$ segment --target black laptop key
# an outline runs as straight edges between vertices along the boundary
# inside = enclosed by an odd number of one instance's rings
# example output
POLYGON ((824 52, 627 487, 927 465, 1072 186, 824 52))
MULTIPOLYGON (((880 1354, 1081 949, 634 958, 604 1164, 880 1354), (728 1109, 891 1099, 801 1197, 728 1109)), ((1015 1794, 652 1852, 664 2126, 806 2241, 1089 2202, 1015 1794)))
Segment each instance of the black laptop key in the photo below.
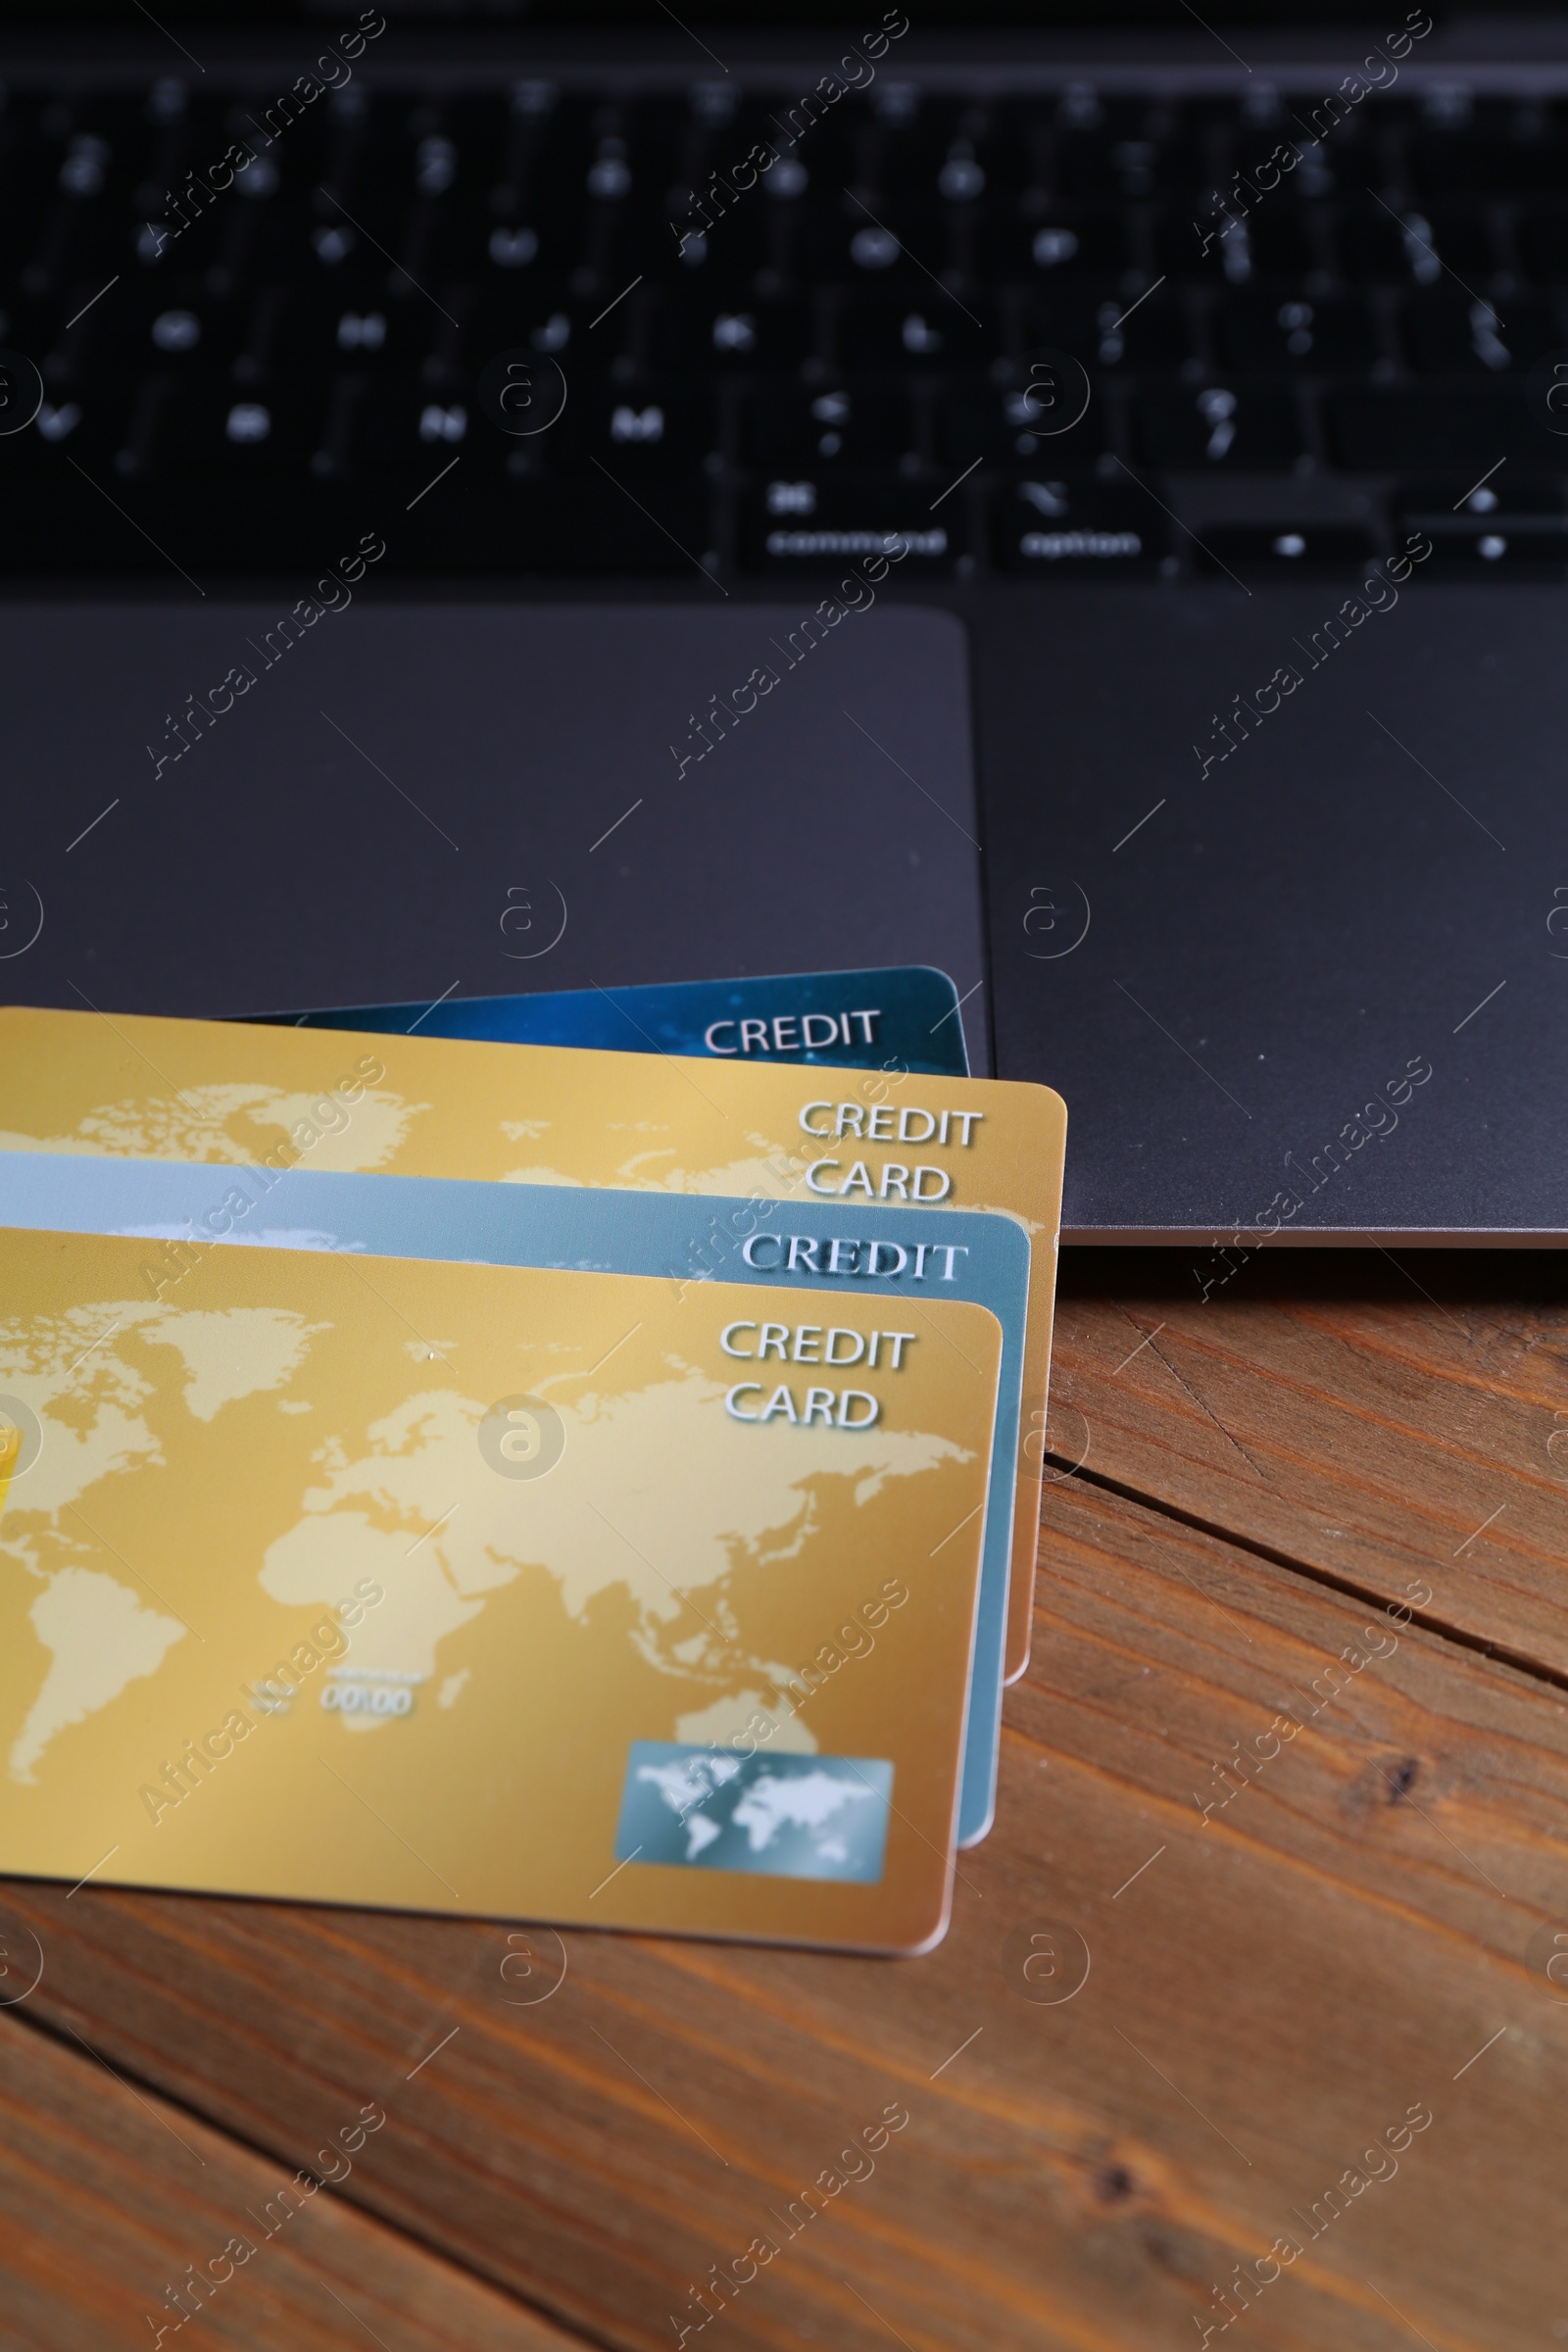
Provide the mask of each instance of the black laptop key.
POLYGON ((1470 387, 1345 388, 1331 395, 1326 406, 1332 446, 1341 466, 1351 471, 1394 472, 1452 470, 1461 488, 1506 459, 1553 468, 1568 465, 1568 439, 1557 439, 1534 418, 1522 384, 1483 386, 1470 387))
POLYGON ((692 284, 662 289, 649 306, 649 351, 655 369, 675 371, 782 372, 793 370, 816 355, 815 306, 806 300, 764 300, 743 294, 731 301, 692 284))
POLYGON ((1208 145, 1196 122, 1179 107, 1160 108, 1150 118, 1149 134, 1156 152, 1152 166, 1152 187, 1142 192, 1177 192, 1184 201, 1192 202, 1210 176, 1208 145))
POLYGON ((540 440, 539 454, 546 464, 603 467, 618 478, 638 479, 650 474, 700 476, 704 461, 714 446, 716 425, 713 396, 706 384, 678 378, 652 377, 624 383, 600 376, 570 375, 567 404, 559 424, 540 440))
POLYGON ((116 466, 133 478, 148 471, 169 482, 191 475, 288 481, 304 488, 311 478, 312 462, 327 443, 333 389, 326 379, 295 376, 239 387, 223 376, 191 373, 179 379, 164 376, 143 383, 141 406, 124 449, 117 455, 116 466))
POLYGON ((485 265, 485 247, 490 229, 503 218, 493 199, 497 195, 493 182, 472 174, 457 177, 445 193, 415 199, 408 216, 408 247, 399 254, 425 282, 453 275, 468 277, 485 265))
POLYGON ((1442 264, 1431 242, 1431 219, 1417 207, 1402 208, 1367 194, 1338 207, 1335 227, 1335 250, 1340 272, 1354 285, 1397 285, 1437 283, 1442 277, 1442 264))
MULTIPOLYGON (((164 302, 147 302, 144 290, 138 289, 139 298, 128 302, 105 323, 105 335, 112 333, 125 354, 139 368, 154 368, 175 373, 215 370, 233 364, 244 342, 249 307, 244 301, 193 294, 164 302)), ((111 311, 114 299, 111 295, 102 307, 111 311)))
POLYGON ((26 290, 42 292, 82 274, 102 284, 124 260, 124 197, 114 203, 105 197, 90 202, 61 195, 46 212, 36 215, 27 232, 18 239, 15 255, 21 285, 26 290))
POLYGON ((318 284, 283 290, 269 303, 265 331, 269 356, 281 368, 317 371, 415 368, 435 351, 446 322, 433 304, 399 288, 390 292, 383 282, 318 284))
POLYGON ((742 501, 742 560, 749 569, 775 575, 848 573, 894 554, 898 579, 945 574, 967 547, 967 510, 963 491, 944 497, 945 483, 929 478, 887 474, 831 480, 778 479, 761 484, 742 501))
POLYGON ((389 263, 351 223, 320 206, 313 191, 296 197, 273 196, 241 209, 238 203, 209 213, 197 229, 168 247, 154 262, 139 242, 138 258, 156 270, 203 271, 216 268, 227 270, 236 263, 257 272, 256 285, 308 285, 319 278, 330 283, 345 275, 384 282, 389 263))
POLYGON ((606 368, 620 352, 632 314, 624 302, 604 317, 567 296, 557 283, 522 278, 492 283, 455 307, 461 321, 458 346, 463 366, 476 372, 499 354, 514 349, 533 350, 554 358, 569 373, 582 364, 606 368))
POLYGON ((807 472, 813 476, 838 471, 896 470, 914 445, 913 416, 906 393, 895 383, 856 380, 822 386, 771 383, 759 385, 751 396, 746 415, 745 453, 754 466, 771 471, 807 472))
POLYGON ((1255 384, 1236 387, 1212 384, 1194 389, 1184 386, 1145 395, 1138 406, 1142 454, 1153 465, 1195 471, 1269 471, 1291 468, 1305 448, 1296 402, 1288 388, 1255 384))
POLYGON ((155 138, 136 97, 129 92, 100 93, 74 106, 47 108, 38 124, 43 136, 34 167, 41 164, 59 194, 76 206, 120 206, 143 177, 155 138), (69 124, 53 129, 62 114, 69 116, 69 124))
POLYGON ((923 168, 928 172, 934 163, 934 190, 943 201, 963 210, 976 210, 984 201, 1016 194, 1023 184, 1024 159, 1007 125, 966 109, 957 119, 955 134, 946 140, 923 168))
POLYGON ((1087 366, 1119 372, 1138 371, 1161 374, 1182 369, 1194 355, 1191 325, 1182 306, 1157 284, 1097 301, 1064 285, 1037 296, 1025 309, 1021 327, 1029 350, 1062 349, 1081 359, 1087 366))
POLYGON ((1370 308, 1356 298, 1305 298, 1249 291, 1229 296, 1217 311, 1215 327, 1224 364, 1239 373, 1319 373, 1361 374, 1370 369, 1377 355, 1376 327, 1370 308))
POLYGON ((1502 261, 1487 213, 1480 206, 1400 206, 1372 194, 1341 208, 1337 241, 1340 264, 1345 275, 1354 283, 1428 286, 1460 283, 1482 294, 1502 261))
POLYGON ((1409 297, 1404 314, 1411 360, 1425 373, 1517 375, 1560 345, 1561 337, 1553 312, 1544 304, 1511 295, 1490 302, 1470 295, 1457 285, 1446 283, 1409 297))
POLYGON ((360 249, 398 257, 404 244, 411 203, 401 177, 386 172, 371 173, 365 167, 368 159, 352 151, 337 158, 336 167, 327 171, 312 198, 313 211, 324 225, 353 233, 360 249))
POLYGON ((939 198, 959 203, 978 201, 990 180, 985 152, 983 115, 964 108, 961 101, 927 96, 894 114, 873 118, 873 136, 864 155, 881 186, 896 200, 939 198))
POLYGON ((266 284, 312 280, 331 272, 317 244, 318 233, 327 253, 336 253, 345 232, 384 281, 388 264, 356 234, 321 224, 312 210, 308 195, 270 192, 261 175, 265 167, 275 170, 264 155, 243 182, 237 182, 235 200, 214 210, 203 244, 185 236, 170 243, 150 261, 145 222, 136 235, 137 260, 151 284, 168 272, 198 277, 207 290, 229 294, 252 293, 266 284))
POLYGON ((1204 521, 1195 534, 1191 552, 1196 568, 1200 572, 1238 577, 1278 577, 1305 571, 1349 571, 1373 560, 1377 552, 1369 531, 1361 525, 1302 520, 1260 524, 1204 521))
POLYGON ((484 455, 495 458, 498 436, 490 430, 479 410, 470 379, 437 388, 414 375, 390 373, 369 383, 360 404, 353 444, 352 466, 428 480, 455 457, 460 458, 482 446, 484 455))
POLYGON ((1001 328, 996 318, 929 284, 923 292, 910 291, 902 296, 853 294, 844 298, 836 327, 841 363, 852 371, 880 372, 908 371, 931 372, 963 367, 982 368, 1002 350, 1001 328))
POLYGON ((1129 217, 1120 207, 1055 206, 1045 209, 999 204, 987 208, 980 224, 979 253, 981 273, 988 284, 1016 285, 1080 279, 1118 282, 1134 264, 1135 254, 1129 217))
POLYGON ((487 191, 498 183, 508 148, 509 101, 499 93, 470 90, 449 99, 443 112, 443 128, 457 149, 460 174, 487 191))
POLYGON ((956 467, 982 462, 1014 469, 1023 465, 1071 469, 1094 460, 1105 447, 1105 409, 1092 394, 1084 406, 1083 395, 1089 388, 1082 377, 1061 383, 1054 379, 1033 387, 1022 374, 1011 384, 967 380, 948 385, 941 401, 941 439, 945 455, 956 467))
POLYGON ((947 208, 910 202, 896 206, 875 192, 846 194, 812 217, 807 243, 806 268, 811 278, 856 289, 896 283, 940 302, 939 280, 954 259, 947 208))
POLYGON ((591 137, 591 122, 601 107, 593 92, 565 92, 547 78, 530 76, 514 83, 508 99, 500 154, 491 181, 490 203, 499 216, 519 202, 539 198, 546 190, 578 190, 582 186, 591 137))
POLYGON ((1283 202, 1249 213, 1224 208, 1219 199, 1225 191, 1212 191, 1212 200, 1167 208, 1161 220, 1159 247, 1164 265, 1173 276, 1229 287, 1249 286, 1260 281, 1297 285, 1318 266, 1319 254, 1314 225, 1303 207, 1283 202))
POLYGON ((711 101, 707 95, 694 103, 695 92, 655 92, 636 96, 618 110, 618 130, 625 141, 634 186, 665 186, 672 180, 682 162, 692 156, 712 122, 711 101))
MULTIPOLYGON (((1106 203, 1124 199, 1130 194, 1148 195, 1152 189, 1152 170, 1145 171, 1141 182, 1129 190, 1127 170, 1118 170, 1112 159, 1112 148, 1118 148, 1124 160, 1136 147, 1137 134, 1142 131, 1142 109, 1137 109, 1133 120, 1123 126, 1124 136, 1119 139, 1106 127, 1068 128, 1059 133, 1054 144, 1055 178, 1062 193, 1068 200, 1106 203)), ((1147 151, 1152 166, 1152 150, 1147 151)))
POLYGON ((1499 241, 1496 209, 1478 202, 1458 199, 1433 202, 1423 209, 1427 241, 1443 267, 1446 283, 1485 294, 1508 260, 1506 246, 1499 241))
MULTIPOLYGON (((66 284, 53 298, 30 305, 38 337, 28 355, 56 380, 81 385, 105 367, 139 370, 153 362, 147 334, 147 321, 138 316, 134 299, 122 289, 94 288, 78 282, 66 284)), ((177 314, 185 308, 177 295, 170 308, 177 314)))
POLYGON ((1248 219, 1248 240, 1251 281, 1280 286, 1295 285, 1325 265, 1329 250, 1325 208, 1288 198, 1283 203, 1257 207, 1248 219))
POLYGON ((1204 178, 1201 150, 1174 121, 1150 111, 1141 122, 1128 122, 1119 130, 1108 123, 1097 132, 1065 133, 1058 148, 1061 184, 1068 197, 1094 202, 1118 199, 1128 202, 1147 200, 1170 191, 1195 192, 1204 178))
POLYGON ((627 260, 656 282, 722 287, 738 297, 754 290, 758 272, 771 266, 779 275, 790 256, 787 219, 798 209, 793 202, 768 202, 769 183, 764 182, 743 200, 729 201, 710 188, 676 190, 662 209, 651 208, 634 222, 627 260))
POLYGON ((662 191, 658 181, 637 179, 627 140, 616 132, 601 135, 594 143, 582 184, 584 239, 583 264, 599 276, 624 265, 631 266, 631 240, 647 214, 646 208, 662 191))
POLYGON ((1169 524, 1157 503, 1134 484, 1056 476, 1044 470, 999 484, 992 500, 992 553, 998 567, 1012 575, 1044 578, 1138 576, 1153 568, 1168 554, 1169 524))
POLYGON ((493 283, 498 290, 538 280, 564 285, 584 258, 585 230, 581 213, 558 198, 551 202, 508 204, 504 210, 492 204, 457 212, 444 220, 431 257, 440 277, 469 284, 493 283))
POLYGON ((1502 470, 1455 495, 1453 482, 1440 480, 1407 484, 1396 496, 1396 509, 1400 532, 1421 534, 1432 542, 1438 566, 1446 570, 1455 566, 1474 577, 1557 576, 1568 558, 1568 487, 1562 480, 1517 474, 1511 480, 1502 470))
POLYGON ((417 215, 438 216, 445 210, 466 210, 480 202, 488 192, 489 180, 479 152, 471 143, 459 143, 444 122, 421 119, 422 109, 411 124, 411 150, 405 163, 406 182, 417 215))
POLYGON ((79 466, 97 479, 105 479, 117 453, 123 445, 137 388, 135 377, 110 377, 92 384, 69 388, 47 383, 40 408, 30 426, 0 438, 0 492, 8 496, 12 489, 27 481, 60 483, 79 466))

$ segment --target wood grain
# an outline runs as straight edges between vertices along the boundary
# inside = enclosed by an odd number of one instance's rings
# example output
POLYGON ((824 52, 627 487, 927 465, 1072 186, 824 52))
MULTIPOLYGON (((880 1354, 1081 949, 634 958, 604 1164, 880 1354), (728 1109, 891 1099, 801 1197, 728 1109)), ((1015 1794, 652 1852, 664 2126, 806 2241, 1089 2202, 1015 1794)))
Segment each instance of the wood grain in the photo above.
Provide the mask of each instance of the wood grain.
POLYGON ((0 2016, 0 2088, 9 2122, 0 2141, 0 2344, 51 2352, 98 2352, 115 2343, 170 2346, 193 2340, 269 2352, 321 2352, 355 2342, 395 2352, 572 2352, 581 2339, 566 2335, 322 2187, 298 2204, 281 2194, 295 2176, 148 2092, 131 2088, 79 2045, 60 2043, 12 2015, 0 2016))
POLYGON ((1560 1255, 1404 1251, 1396 1263, 1380 1253, 1264 1250, 1251 1254, 1075 1251, 1064 1265, 1047 1443, 1058 1477, 1071 1463, 1372 1594, 1394 1597, 1418 1574, 1434 1586, 1433 1621, 1568 1685, 1568 1581, 1561 1566, 1568 1522, 1568 1272, 1560 1255))
POLYGON ((57 2033, 75 2027, 121 2071, 291 2168, 367 2098, 389 2112, 338 2197, 609 2347, 708 2343, 916 2352, 1165 2352, 1225 2316, 1213 2292, 1287 2232, 1302 2249, 1237 2321, 1255 2346, 1388 2352, 1422 2335, 1440 2352, 1524 2352, 1568 2315, 1556 2260, 1556 2180, 1568 2150, 1568 2018, 1530 1939, 1568 1916, 1568 1707, 1555 1689, 1414 1626, 1366 1640, 1367 1606, 1134 1503, 1066 1481, 1050 1490, 1034 1664, 1009 1697, 998 1829, 961 1866, 952 1935, 930 1959, 903 1964, 573 1933, 558 1986, 553 1941, 539 1934, 531 1960, 481 1924, 10 1884, 8 1913, 36 1930, 48 1963, 29 2007, 57 2033), (1412 2104, 1434 2121, 1314 2238, 1300 2218, 1412 2104), (910 2121, 807 2222, 801 2195, 889 2105, 910 2121), (1204 1818, 1217 1765, 1293 1708, 1299 1730, 1204 1818), (700 2330, 693 2289, 758 2239, 779 2248, 700 2330), (1328 1687, 1331 1660, 1388 1650, 1328 1687))

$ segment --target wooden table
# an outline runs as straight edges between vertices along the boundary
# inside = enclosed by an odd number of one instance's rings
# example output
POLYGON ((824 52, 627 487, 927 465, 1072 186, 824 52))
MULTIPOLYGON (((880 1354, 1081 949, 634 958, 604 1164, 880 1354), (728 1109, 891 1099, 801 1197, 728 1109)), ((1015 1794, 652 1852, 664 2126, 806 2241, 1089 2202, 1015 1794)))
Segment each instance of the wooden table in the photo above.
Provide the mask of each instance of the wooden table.
POLYGON ((1538 1256, 1261 1252, 1202 1298, 1190 1255, 1082 1253, 1064 1264, 1033 1667, 1008 1700, 997 1829, 960 1866, 952 1934, 931 1958, 902 1964, 577 1934, 517 1938, 490 1925, 12 1884, 0 1888, 8 1986, 37 1988, 0 2011, 7 2128, 0 2142, 0 2342, 58 2352, 177 2341, 254 2347, 516 2348, 701 2345, 1119 2352, 1201 2344, 1496 2352, 1568 2338, 1558 2182, 1568 2081, 1568 1421, 1562 1261, 1538 1256), (297 2212, 278 2192, 367 2107, 386 2121, 297 2212), (167 2292, 238 2240, 256 2247, 181 2329, 167 2292), (909 2120, 857 2166, 839 2152, 887 2111, 909 2120), (824 2173, 841 2185, 813 2220, 800 2198, 824 2173))

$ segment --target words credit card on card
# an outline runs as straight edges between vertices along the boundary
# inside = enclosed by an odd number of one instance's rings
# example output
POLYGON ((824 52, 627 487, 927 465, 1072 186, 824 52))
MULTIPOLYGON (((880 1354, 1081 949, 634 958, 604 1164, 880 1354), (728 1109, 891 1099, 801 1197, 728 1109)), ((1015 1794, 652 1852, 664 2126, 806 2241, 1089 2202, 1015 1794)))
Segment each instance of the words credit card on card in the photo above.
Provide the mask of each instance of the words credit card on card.
MULTIPOLYGON (((1024 1229, 1009 1217, 951 1210, 939 1218, 905 1210, 813 1203, 808 1215, 787 1202, 416 1178, 315 1173, 304 1163, 287 1172, 40 1153, 0 1153, 0 1225, 136 1235, 150 1242, 142 1273, 149 1298, 172 1299, 206 1249, 246 1244, 663 1275, 679 1289, 713 1275, 753 1283, 784 1281, 818 1299, 799 1311, 831 1317, 833 1293, 866 1291, 900 1307, 890 1320, 924 1329, 923 1299, 958 1296, 987 1305, 1002 1325, 1003 1344, 959 1821, 959 1844, 974 1843, 991 1825, 997 1782, 1010 1546, 1030 1251, 1024 1229)), ((763 1319, 725 1336, 724 1350, 739 1361, 781 1361, 782 1328, 763 1319)))
POLYGON ((844 1294, 808 1342, 801 1293, 614 1275, 257 1249, 212 1249, 171 1298, 148 1298, 138 1238, 0 1231, 0 1871, 63 1879, 802 1942, 900 1953, 926 1948, 945 1927, 1000 1344, 995 1318, 968 1301, 932 1302, 915 1338, 893 1338, 880 1299, 844 1294), (761 1316, 786 1328, 785 1356, 762 1370, 725 1353, 725 1328, 761 1316))

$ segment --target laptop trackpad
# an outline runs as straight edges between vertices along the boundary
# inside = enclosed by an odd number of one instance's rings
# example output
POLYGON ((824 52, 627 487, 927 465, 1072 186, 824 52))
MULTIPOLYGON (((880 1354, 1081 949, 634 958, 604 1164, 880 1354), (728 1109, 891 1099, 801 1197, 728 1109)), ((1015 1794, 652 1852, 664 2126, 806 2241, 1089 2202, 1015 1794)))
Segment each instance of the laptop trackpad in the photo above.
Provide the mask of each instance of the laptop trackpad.
MULTIPOLYGON (((0 972, 0 991, 15 1000, 198 1015, 906 962, 941 965, 966 993, 984 973, 966 642, 949 614, 888 605, 820 621, 799 606, 356 605, 301 625, 282 595, 245 605, 9 608, 5 695, 14 817, 8 822, 6 945, 29 933, 41 901, 42 935, 0 972)), ((986 1070, 984 995, 965 1008, 972 1064, 986 1070)))

